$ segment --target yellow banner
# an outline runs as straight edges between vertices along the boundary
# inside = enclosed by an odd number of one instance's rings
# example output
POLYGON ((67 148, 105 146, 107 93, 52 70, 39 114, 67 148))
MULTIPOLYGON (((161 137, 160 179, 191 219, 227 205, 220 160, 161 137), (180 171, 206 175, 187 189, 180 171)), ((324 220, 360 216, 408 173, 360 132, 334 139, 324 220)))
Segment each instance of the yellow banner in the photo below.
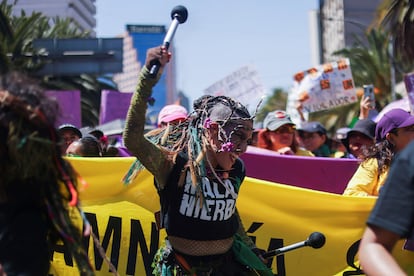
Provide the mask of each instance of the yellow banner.
MULTIPOLYGON (((267 250, 271 250, 306 240, 311 233, 316 231, 324 234, 327 242, 320 250, 309 247, 300 248, 272 258, 272 269, 275 275, 363 275, 359 270, 356 256, 358 243, 364 229, 366 219, 376 199, 350 197, 304 189, 260 180, 247 177, 242 186, 238 202, 238 208, 247 231, 256 241, 258 247, 267 250)), ((153 177, 146 171, 141 172, 132 184, 125 186, 120 181, 135 158, 72 158, 69 160, 87 183, 81 193, 82 204, 89 220, 103 247, 120 275, 151 275, 151 266, 152 257, 165 236, 164 231, 158 232, 155 226, 153 213, 159 209, 158 196, 153 185, 153 177)), ((58 247, 54 254, 52 266, 52 275, 78 275, 77 269, 73 267, 72 260, 65 254, 64 248, 58 247)), ((89 256, 96 269, 98 275, 113 275, 94 247, 92 239, 84 241, 89 247, 89 256)), ((394 252, 401 265, 411 271, 414 263, 414 254, 401 249, 403 243, 399 243, 394 252)))

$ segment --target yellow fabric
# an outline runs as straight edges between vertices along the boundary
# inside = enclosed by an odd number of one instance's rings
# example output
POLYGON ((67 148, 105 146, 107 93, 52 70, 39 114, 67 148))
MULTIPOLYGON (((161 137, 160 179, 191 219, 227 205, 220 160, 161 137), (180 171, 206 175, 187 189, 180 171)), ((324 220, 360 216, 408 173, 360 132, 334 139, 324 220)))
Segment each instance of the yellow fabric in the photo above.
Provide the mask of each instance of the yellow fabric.
POLYGON ((386 171, 379 175, 378 170, 378 161, 373 158, 367 160, 360 164, 357 170, 349 182, 343 194, 345 195, 358 196, 378 196, 380 188, 382 187, 385 181, 388 174, 388 168, 386 171))
MULTIPOLYGON (((357 244, 364 230, 367 217, 376 199, 371 197, 351 197, 309 190, 260 180, 247 177, 242 185, 237 205, 238 210, 249 235, 255 238, 258 247, 266 250, 278 248, 305 240, 313 231, 322 232, 326 237, 326 243, 320 250, 307 247, 294 250, 273 258, 271 268, 276 275, 334 275, 357 270, 358 265, 356 256, 357 244)), ((159 236, 155 226, 153 213, 159 209, 158 196, 154 188, 152 176, 144 169, 128 187, 122 184, 121 179, 135 158, 71 158, 71 162, 88 184, 81 192, 81 199, 88 216, 93 218, 92 224, 106 250, 106 255, 112 259, 120 275, 149 275, 151 270, 147 270, 150 263, 149 253, 156 249, 166 235, 162 230, 159 236)), ((54 252, 52 275, 78 275, 77 269, 65 264, 71 258, 64 259, 63 253, 54 252)), ((414 256, 412 252, 402 250, 402 242, 395 247, 394 254, 401 265, 409 271, 413 272, 414 256)), ((99 256, 94 250, 90 239, 89 246, 89 255, 98 275, 113 275, 105 262, 99 262, 99 256)))
POLYGON ((299 146, 295 154, 297 156, 308 156, 312 157, 315 155, 312 152, 307 150, 300 147, 299 146))
POLYGON ((332 156, 332 157, 337 158, 341 158, 345 156, 345 152, 341 151, 336 151, 332 156))

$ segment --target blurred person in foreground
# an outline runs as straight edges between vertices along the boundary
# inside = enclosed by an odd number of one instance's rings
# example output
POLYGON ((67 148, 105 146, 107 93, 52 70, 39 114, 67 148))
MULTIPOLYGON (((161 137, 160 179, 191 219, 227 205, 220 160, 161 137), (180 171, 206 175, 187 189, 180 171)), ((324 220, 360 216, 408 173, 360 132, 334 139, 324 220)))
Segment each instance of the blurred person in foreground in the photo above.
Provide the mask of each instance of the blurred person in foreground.
POLYGON ((257 141, 257 147, 272 150, 284 155, 312 156, 314 156, 311 152, 304 149, 299 146, 295 137, 296 133, 296 125, 292 121, 289 115, 285 111, 279 110, 268 113, 263 122, 263 129, 259 131, 257 141))
MULTIPOLYGON (((48 275, 51 255, 55 244, 58 240, 62 240, 65 246, 73 256, 82 275, 90 275, 94 274, 82 242, 82 230, 70 219, 76 209, 82 217, 77 189, 77 177, 70 164, 62 158, 59 134, 54 125, 58 111, 57 103, 44 95, 42 89, 32 80, 18 73, 11 73, 0 77, 0 220, 0 264, 5 275, 31 275, 35 276, 48 275)), ((91 227, 84 218, 85 236, 91 227)))
POLYGON ((388 177, 384 185, 372 211, 367 221, 367 226, 362 237, 359 248, 359 259, 363 270, 366 275, 413 275, 414 269, 410 271, 405 271, 401 268, 393 257, 392 253, 397 242, 401 239, 407 239, 404 245, 405 250, 414 251, 413 243, 414 209, 414 142, 411 142, 396 158, 391 166, 388 177))
POLYGON ((171 54, 163 47, 148 48, 145 65, 140 74, 137 89, 132 98, 127 117, 124 138, 125 145, 154 176, 155 184, 159 194, 161 209, 159 226, 166 229, 167 237, 164 245, 160 247, 153 261, 154 275, 210 275, 273 275, 260 258, 262 251, 258 249, 246 234, 236 209, 236 200, 245 175, 245 168, 239 156, 245 152, 253 130, 253 118, 243 105, 225 96, 203 96, 194 102, 194 112, 185 120, 174 127, 162 128, 161 136, 165 136, 166 145, 161 146, 158 141, 144 135, 145 117, 148 101, 151 97, 153 87, 157 82, 164 67, 169 60, 171 54), (155 62, 160 64, 160 70, 155 78, 151 77, 149 70, 155 62))
POLYGON ((349 182, 343 194, 354 196, 378 196, 388 174, 388 172, 393 156, 406 147, 407 144, 414 139, 414 116, 410 115, 407 111, 400 109, 393 109, 386 113, 378 122, 376 126, 375 135, 376 143, 367 150, 363 152, 362 161, 357 170, 349 182))

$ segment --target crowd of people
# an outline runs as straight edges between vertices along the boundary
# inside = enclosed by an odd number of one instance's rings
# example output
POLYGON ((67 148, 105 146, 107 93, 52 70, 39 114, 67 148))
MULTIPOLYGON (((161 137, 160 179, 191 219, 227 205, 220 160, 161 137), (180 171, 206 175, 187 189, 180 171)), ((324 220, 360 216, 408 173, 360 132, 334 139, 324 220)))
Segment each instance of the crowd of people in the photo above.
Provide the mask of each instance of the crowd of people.
MULTIPOLYGON (((234 203, 245 174, 243 164, 239 157, 251 145, 274 151, 281 154, 315 157, 340 157, 360 160, 360 166, 344 191, 344 195, 361 196, 381 196, 385 178, 392 182, 387 175, 395 155, 402 151, 414 138, 414 117, 404 110, 396 109, 387 113, 376 123, 368 118, 369 108, 367 99, 362 98, 360 117, 352 128, 340 128, 334 139, 330 139, 326 128, 319 122, 302 122, 298 128, 286 112, 281 110, 272 111, 265 117, 262 129, 253 130, 253 117, 242 104, 224 96, 204 96, 194 102, 194 111, 176 122, 162 126, 155 132, 148 135, 144 134, 145 113, 148 99, 157 80, 150 77, 147 69, 157 59, 163 68, 170 58, 165 48, 148 49, 146 65, 141 72, 138 87, 129 108, 124 136, 127 147, 154 176, 161 203, 159 227, 166 229, 167 235, 165 242, 156 255, 153 263, 155 275, 175 274, 182 275, 263 275, 269 273, 263 253, 246 234, 234 203), (232 202, 232 212, 226 216, 218 215, 218 194, 207 193, 213 188, 232 202), (189 205, 190 197, 196 204, 189 205), (235 250, 241 246, 247 250, 235 250)), ((382 223, 382 208, 370 217, 361 247, 362 253, 366 244, 378 244, 384 248, 382 257, 388 259, 392 248, 398 239, 409 235, 412 216, 411 207, 407 212, 404 230, 395 231, 399 226, 388 227, 391 223, 382 223), (385 232, 387 236, 379 241, 375 240, 385 232), (378 232, 378 226, 386 229, 378 232)), ((400 204, 386 217, 393 222, 392 214, 402 210, 404 204, 400 204)), ((371 270, 372 255, 364 261, 371 270)), ((410 163, 406 154, 404 162, 408 167, 410 163)), ((372 254, 372 249, 367 249, 368 253, 362 256, 372 254)), ((406 186, 413 182, 410 178, 406 186)))
POLYGON ((414 216, 412 175, 414 143, 414 116, 402 109, 394 109, 384 114, 377 123, 368 117, 367 99, 361 99, 359 120, 351 127, 343 126, 331 138, 322 122, 312 121, 295 124, 285 110, 274 110, 266 115, 261 129, 253 129, 255 114, 250 114, 244 105, 234 99, 224 96, 203 96, 194 101, 192 112, 179 105, 166 105, 159 113, 156 130, 145 132, 145 121, 148 99, 171 55, 163 46, 148 49, 145 63, 139 76, 139 82, 130 104, 123 134, 123 145, 113 145, 101 129, 94 128, 83 131, 70 123, 54 128, 57 111, 56 103, 45 97, 38 86, 22 76, 14 75, 2 77, 0 84, 0 146, 2 179, 0 189, 0 275, 47 275, 51 249, 58 239, 62 239, 74 255, 82 275, 92 275, 93 271, 81 242, 83 235, 89 235, 88 222, 84 218, 84 229, 78 229, 71 221, 69 214, 75 208, 83 218, 77 193, 77 181, 75 173, 65 157, 133 157, 154 176, 154 184, 159 194, 160 204, 158 227, 166 229, 167 237, 154 258, 154 275, 273 275, 260 248, 247 235, 236 207, 237 198, 246 173, 243 161, 239 158, 251 145, 283 155, 293 155, 314 158, 345 158, 358 160, 360 164, 344 191, 344 196, 370 196, 379 198, 369 219, 361 244, 361 263, 366 271, 375 274, 385 270, 388 276, 403 272, 389 253, 400 238, 410 238, 414 216), (155 79, 148 71, 156 63, 161 68, 155 79), (29 236, 21 226, 29 221, 34 226, 29 236), (24 242, 12 242, 20 235, 26 235, 24 242), (17 256, 24 245, 27 258, 17 256), (41 157, 35 162, 31 159, 36 156, 41 157), (25 240, 37 241, 28 245, 25 240), (35 258, 33 262, 28 262, 28 258, 35 258))

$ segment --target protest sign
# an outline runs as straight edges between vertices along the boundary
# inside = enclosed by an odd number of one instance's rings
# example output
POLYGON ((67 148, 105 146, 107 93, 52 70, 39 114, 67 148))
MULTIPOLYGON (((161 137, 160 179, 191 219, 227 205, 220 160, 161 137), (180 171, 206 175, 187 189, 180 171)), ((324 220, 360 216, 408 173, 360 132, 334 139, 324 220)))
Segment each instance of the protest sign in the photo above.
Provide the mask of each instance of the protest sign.
POLYGON ((357 101, 356 93, 350 65, 349 59, 341 59, 341 60, 320 65, 298 73, 294 75, 294 80, 293 93, 298 94, 299 96, 298 101, 302 102, 303 106, 303 111, 309 113, 328 109, 353 103, 357 101))
POLYGON ((257 71, 256 71, 252 65, 248 65, 241 68, 222 79, 218 81, 206 89, 204 90, 204 94, 209 95, 218 96, 222 95, 230 97, 240 102, 246 106, 250 112, 254 112, 261 99, 265 96, 265 90, 262 84, 257 71))

